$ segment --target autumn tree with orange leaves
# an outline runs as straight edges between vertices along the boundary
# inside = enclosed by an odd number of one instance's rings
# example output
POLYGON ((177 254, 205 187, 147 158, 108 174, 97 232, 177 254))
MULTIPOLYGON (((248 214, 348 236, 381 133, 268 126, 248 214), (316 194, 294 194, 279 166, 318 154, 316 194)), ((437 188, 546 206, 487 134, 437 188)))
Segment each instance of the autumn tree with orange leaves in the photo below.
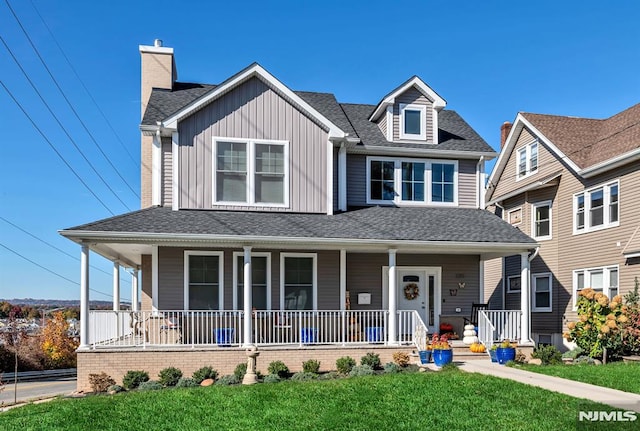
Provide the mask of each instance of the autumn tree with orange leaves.
POLYGON ((46 357, 48 368, 63 368, 76 366, 76 351, 78 344, 74 339, 68 336, 69 325, 64 316, 63 312, 59 312, 54 313, 52 318, 47 321, 45 326, 42 331, 42 348, 46 357))

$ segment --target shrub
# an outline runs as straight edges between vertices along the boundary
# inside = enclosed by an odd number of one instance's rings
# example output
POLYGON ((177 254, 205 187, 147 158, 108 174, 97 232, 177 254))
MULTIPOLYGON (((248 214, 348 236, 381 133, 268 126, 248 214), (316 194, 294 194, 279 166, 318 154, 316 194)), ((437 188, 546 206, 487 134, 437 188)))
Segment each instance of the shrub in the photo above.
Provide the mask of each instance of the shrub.
POLYGON ((356 364, 355 360, 349 356, 345 356, 338 359, 337 358, 336 365, 337 371, 341 373, 342 374, 349 374, 349 373, 356 364))
POLYGON ((354 365, 349 373, 349 376, 352 377, 368 375, 372 375, 375 373, 374 372, 373 368, 369 365, 354 365))
POLYGON ((242 381, 247 370, 247 364, 245 363, 241 363, 236 366, 234 371, 234 375, 239 382, 242 381))
POLYGON ((399 373, 402 371, 402 367, 396 363, 394 362, 389 362, 384 365, 384 372, 387 373, 399 373))
POLYGON ((195 387, 199 386, 199 382, 198 384, 195 379, 187 377, 181 377, 177 382, 176 387, 182 388, 195 387))
POLYGON ((305 361, 304 361, 302 365, 303 371, 309 373, 313 373, 318 374, 320 369, 320 362, 316 360, 312 359, 309 360, 305 361))
POLYGON ((112 376, 107 375, 104 371, 99 374, 89 374, 89 382, 94 393, 99 393, 106 392, 110 386, 112 386, 116 384, 115 380, 110 377, 112 376))
POLYGON ((276 374, 269 374, 265 376, 263 380, 264 383, 277 383, 283 380, 276 374))
POLYGON ((140 384, 149 380, 149 374, 145 371, 139 371, 129 370, 123 378, 123 385, 122 385, 125 389, 130 390, 137 388, 140 384))
POLYGON ((400 352, 394 352, 392 358, 393 356, 393 359, 394 363, 401 367, 406 367, 409 363, 410 362, 410 358, 408 354, 404 352, 398 351, 400 352))
POLYGON ((124 391, 124 389, 122 386, 115 384, 113 385, 112 385, 107 388, 107 392, 111 394, 116 393, 118 393, 124 391))
POLYGON ((532 358, 539 359, 541 360, 543 365, 550 365, 557 364, 561 363, 562 359, 562 355, 555 346, 549 345, 544 346, 540 346, 534 349, 533 353, 531 355, 532 358))
POLYGON ((575 349, 571 350, 568 351, 562 354, 562 358, 576 359, 581 356, 584 352, 580 347, 576 347, 575 349))
POLYGON ((317 379, 318 375, 315 373, 307 372, 301 371, 303 372, 298 372, 292 375, 291 380, 296 381, 306 381, 313 380, 317 379))
POLYGON ((218 372, 210 366, 205 366, 195 371, 192 376, 193 380, 198 384, 207 379, 211 379, 215 380, 218 376, 218 372))
POLYGON ((318 380, 332 380, 337 379, 341 377, 341 374, 335 371, 329 371, 329 372, 321 374, 318 375, 318 380))
POLYGON ((215 382, 215 385, 227 385, 225 386, 239 384, 241 380, 234 374, 230 375, 225 375, 223 376, 215 382))
POLYGON ((139 392, 140 391, 144 391, 155 390, 163 389, 163 385, 159 382, 154 380, 143 381, 138 387, 139 392))
POLYGON ((288 377, 289 373, 289 369, 284 362, 277 360, 279 361, 274 361, 269 364, 268 369, 269 374, 275 374, 282 378, 284 378, 288 377))
POLYGON ((515 358, 515 362, 519 364, 523 364, 526 363, 526 356, 519 348, 516 352, 515 358))
POLYGON ((174 367, 167 367, 169 368, 162 369, 159 373, 158 378, 159 376, 159 383, 164 386, 167 387, 171 386, 175 386, 179 380, 183 375, 182 371, 174 367))
POLYGON ((369 365, 373 370, 381 368, 381 363, 379 355, 371 352, 370 352, 361 358, 361 365, 369 365))
POLYGON ((573 363, 579 365, 581 364, 586 365, 591 365, 595 364, 595 360, 592 358, 588 356, 581 356, 577 358, 576 358, 573 363))

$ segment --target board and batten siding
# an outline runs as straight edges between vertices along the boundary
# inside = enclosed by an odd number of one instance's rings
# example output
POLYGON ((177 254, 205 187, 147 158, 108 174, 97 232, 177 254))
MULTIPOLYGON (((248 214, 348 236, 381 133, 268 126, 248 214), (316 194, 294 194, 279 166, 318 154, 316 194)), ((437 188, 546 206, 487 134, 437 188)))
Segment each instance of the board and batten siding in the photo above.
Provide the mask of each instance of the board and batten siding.
POLYGON ((493 181, 497 185, 492 195, 491 200, 495 200, 501 196, 540 180, 554 173, 562 170, 564 166, 551 152, 545 144, 540 140, 538 142, 538 168, 537 173, 517 181, 517 153, 519 149, 526 145, 535 141, 536 137, 525 126, 522 130, 510 155, 503 171, 500 177, 493 181))
MULTIPOLYGON (((366 162, 367 156, 359 154, 349 154, 347 157, 347 190, 348 206, 355 207, 367 206, 367 183, 366 185, 367 169, 366 162)), ((458 205, 462 207, 477 207, 477 202, 476 198, 477 194, 476 160, 462 159, 458 161, 458 205)))
POLYGON ((179 208, 200 209, 214 208, 247 211, 283 211, 313 213, 326 213, 327 194, 333 191, 326 190, 327 178, 327 157, 328 133, 305 113, 258 78, 252 78, 188 117, 179 122, 179 208), (289 207, 213 205, 213 178, 215 167, 213 163, 213 137, 277 140, 289 141, 289 207))
POLYGON ((173 171, 172 143, 170 138, 162 138, 162 170, 161 168, 162 175, 162 206, 172 207, 172 193, 173 189, 172 185, 173 177, 172 179, 173 171))
POLYGON ((413 104, 426 106, 426 142, 433 143, 433 101, 430 100, 413 86, 395 98, 395 103, 393 107, 393 140, 400 140, 400 104, 413 104))

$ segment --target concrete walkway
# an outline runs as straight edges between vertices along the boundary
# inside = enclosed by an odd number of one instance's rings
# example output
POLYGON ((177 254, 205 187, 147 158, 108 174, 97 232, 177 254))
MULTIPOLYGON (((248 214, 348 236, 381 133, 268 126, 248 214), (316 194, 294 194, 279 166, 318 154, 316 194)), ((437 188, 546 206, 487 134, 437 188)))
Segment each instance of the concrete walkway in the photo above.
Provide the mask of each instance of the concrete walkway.
POLYGON ((460 369, 466 371, 489 375, 512 380, 579 398, 586 399, 625 410, 640 412, 640 395, 566 379, 522 370, 493 363, 487 361, 476 360, 460 363, 460 369))

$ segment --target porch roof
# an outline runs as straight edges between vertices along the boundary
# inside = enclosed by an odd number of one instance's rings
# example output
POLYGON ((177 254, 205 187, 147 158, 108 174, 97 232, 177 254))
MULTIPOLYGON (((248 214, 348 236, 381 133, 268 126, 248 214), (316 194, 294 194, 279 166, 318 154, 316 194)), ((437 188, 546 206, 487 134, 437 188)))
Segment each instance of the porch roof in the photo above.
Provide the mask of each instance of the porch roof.
POLYGON ((417 208, 373 207, 332 215, 265 212, 245 212, 214 210, 174 210, 164 207, 151 207, 59 231, 62 235, 77 242, 104 243, 173 244, 189 244, 193 246, 203 242, 210 244, 253 244, 257 246, 272 246, 306 248, 344 248, 375 251, 379 249, 397 247, 400 251, 412 249, 424 252, 484 254, 505 255, 528 250, 537 246, 536 242, 516 228, 485 210, 466 208, 417 208))

